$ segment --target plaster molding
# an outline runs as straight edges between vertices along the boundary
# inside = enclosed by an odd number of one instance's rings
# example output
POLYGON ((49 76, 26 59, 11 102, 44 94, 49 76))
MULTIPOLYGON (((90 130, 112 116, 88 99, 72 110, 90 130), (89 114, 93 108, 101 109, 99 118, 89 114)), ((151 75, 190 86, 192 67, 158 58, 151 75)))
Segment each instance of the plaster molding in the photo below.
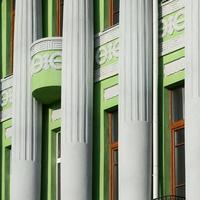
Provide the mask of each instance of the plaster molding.
POLYGON ((182 59, 179 59, 165 65, 164 66, 164 75, 165 77, 173 74, 180 71, 185 69, 186 62, 185 58, 180 58, 182 59))
POLYGON ((3 111, 0 111, 0 122, 2 122, 12 118, 12 107, 10 107, 10 108, 3 111))
POLYGON ((51 116, 51 120, 54 121, 61 119, 61 109, 55 109, 57 110, 53 110, 51 116))
POLYGON ((160 44, 160 56, 164 56, 164 55, 168 54, 177 50, 185 47, 185 37, 186 36, 182 35, 180 37, 172 39, 172 40, 167 41, 160 44))
POLYGON ((13 128, 11 127, 7 128, 5 131, 5 135, 7 139, 8 139, 12 138, 13 130, 13 128))
POLYGON ((98 33, 95 37, 95 48, 103 45, 109 42, 118 38, 119 38, 119 26, 115 26, 103 32, 98 33))
POLYGON ((170 0, 172 1, 167 1, 167 2, 162 4, 162 2, 160 7, 159 11, 160 9, 160 15, 159 17, 161 18, 172 13, 185 7, 185 0, 170 0))
POLYGON ((101 46, 96 49, 95 54, 95 59, 96 65, 100 66, 103 65, 107 64, 108 65, 110 60, 114 59, 118 59, 119 57, 119 40, 114 40, 110 42, 106 45, 101 46))
POLYGON ((119 95, 119 85, 114 85, 114 86, 107 88, 104 90, 104 99, 107 100, 108 100, 119 95))
POLYGON ((98 82, 105 79, 118 74, 119 68, 119 63, 116 63, 105 67, 101 67, 95 70, 94 75, 94 81, 97 82, 98 82))
POLYGON ((44 51, 53 50, 62 50, 62 38, 60 37, 50 37, 46 38, 43 38, 36 41, 31 44, 31 57, 32 57, 36 54, 44 51))

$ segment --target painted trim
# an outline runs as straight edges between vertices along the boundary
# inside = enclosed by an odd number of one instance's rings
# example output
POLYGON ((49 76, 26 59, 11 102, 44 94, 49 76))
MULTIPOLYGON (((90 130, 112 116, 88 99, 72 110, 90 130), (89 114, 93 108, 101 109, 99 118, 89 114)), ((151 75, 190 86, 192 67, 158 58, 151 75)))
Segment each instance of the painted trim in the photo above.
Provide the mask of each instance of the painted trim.
POLYGON ((119 25, 115 26, 103 32, 101 32, 95 35, 95 47, 98 47, 103 45, 113 40, 118 38, 119 36, 119 25))
POLYGON ((160 19, 161 18, 172 13, 185 7, 185 0, 171 0, 164 3, 161 3, 159 15, 160 19))
POLYGON ((182 59, 175 60, 175 61, 168 64, 164 65, 164 73, 165 77, 180 71, 185 69, 186 62, 185 58, 180 58, 182 59))

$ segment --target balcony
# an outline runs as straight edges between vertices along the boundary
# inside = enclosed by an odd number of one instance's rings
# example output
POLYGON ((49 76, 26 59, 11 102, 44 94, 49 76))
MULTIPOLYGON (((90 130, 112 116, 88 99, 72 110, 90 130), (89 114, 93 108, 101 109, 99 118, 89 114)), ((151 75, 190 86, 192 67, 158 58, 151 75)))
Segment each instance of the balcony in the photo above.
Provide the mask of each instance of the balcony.
POLYGON ((61 79, 62 57, 62 38, 56 37, 50 37, 48 38, 43 38, 34 42, 31 46, 31 73, 32 81, 31 79, 32 91, 32 95, 40 102, 44 104, 49 104, 56 101, 60 99, 61 93, 61 79))
POLYGON ((185 197, 182 197, 171 195, 167 196, 163 196, 155 199, 153 200, 185 200, 185 197))

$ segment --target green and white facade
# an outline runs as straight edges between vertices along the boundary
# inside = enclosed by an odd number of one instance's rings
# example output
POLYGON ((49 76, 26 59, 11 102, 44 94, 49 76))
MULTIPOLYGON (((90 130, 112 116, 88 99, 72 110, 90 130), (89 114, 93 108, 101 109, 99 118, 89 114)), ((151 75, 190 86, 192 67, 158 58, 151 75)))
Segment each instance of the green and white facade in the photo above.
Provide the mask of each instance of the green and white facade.
POLYGON ((189 200, 199 200, 200 194, 199 184, 200 176, 200 162, 199 158, 200 150, 200 69, 200 4, 198 0, 120 0, 119 22, 113 26, 110 25, 111 6, 115 0, 64 0, 62 26, 62 36, 57 35, 57 5, 61 0, 15 0, 0 0, 0 152, 0 200, 129 200, 133 199, 142 200, 148 200, 166 196, 180 196, 189 200), (116 135, 117 140, 111 141, 116 135))

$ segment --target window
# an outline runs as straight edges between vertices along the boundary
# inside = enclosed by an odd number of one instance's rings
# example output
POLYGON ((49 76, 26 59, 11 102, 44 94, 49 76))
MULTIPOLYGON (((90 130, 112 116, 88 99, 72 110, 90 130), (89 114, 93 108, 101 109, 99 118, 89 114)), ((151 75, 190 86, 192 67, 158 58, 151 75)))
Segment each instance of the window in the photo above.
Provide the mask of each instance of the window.
POLYGON ((62 133, 58 132, 56 134, 56 200, 60 200, 61 198, 61 134, 62 133))
POLYGON ((114 112, 108 114, 109 130, 109 192, 110 200, 118 200, 118 111, 114 111, 114 112))
POLYGON ((56 11, 57 15, 57 20, 56 35, 58 36, 62 36, 63 26, 63 10, 64 0, 57 0, 57 13, 56 11))
POLYGON ((118 0, 110 0, 110 26, 113 26, 119 23, 119 7, 120 1, 118 0))
POLYGON ((10 184, 11 168, 11 146, 7 146, 9 147, 5 147, 5 199, 8 200, 10 199, 10 184))
POLYGON ((178 196, 185 197, 185 149, 184 140, 185 142, 184 133, 184 111, 185 101, 184 88, 180 87, 170 91, 170 118, 171 124, 170 122, 171 142, 171 172, 172 178, 171 182, 172 188, 172 194, 178 196))
POLYGON ((10 28, 11 26, 10 35, 10 58, 9 63, 7 68, 6 73, 7 76, 12 74, 13 72, 13 60, 14 44, 14 32, 15 16, 15 0, 11 0, 11 16, 10 20, 11 24, 10 28))

